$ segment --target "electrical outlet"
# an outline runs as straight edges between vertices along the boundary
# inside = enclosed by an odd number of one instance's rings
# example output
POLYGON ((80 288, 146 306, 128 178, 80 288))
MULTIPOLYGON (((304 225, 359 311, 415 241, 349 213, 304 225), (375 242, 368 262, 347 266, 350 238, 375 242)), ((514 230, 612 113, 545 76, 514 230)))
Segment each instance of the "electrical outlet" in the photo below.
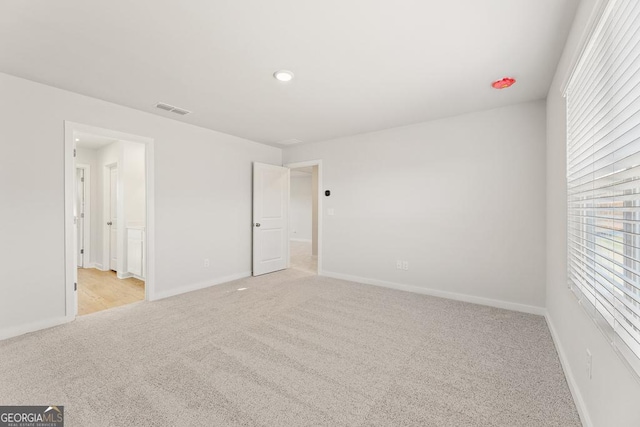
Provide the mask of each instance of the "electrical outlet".
POLYGON ((402 269, 406 271, 407 270, 409 269, 409 265, 408 261, 403 261, 402 264, 402 269))
POLYGON ((403 269, 402 268, 402 261, 398 260, 396 262, 396 268, 399 270, 403 269))
POLYGON ((204 258, 204 267, 206 268, 210 267, 210 261, 207 257, 205 260, 204 258))
POLYGON ((586 352, 586 372, 588 379, 592 379, 592 355, 589 349, 587 349, 586 352))

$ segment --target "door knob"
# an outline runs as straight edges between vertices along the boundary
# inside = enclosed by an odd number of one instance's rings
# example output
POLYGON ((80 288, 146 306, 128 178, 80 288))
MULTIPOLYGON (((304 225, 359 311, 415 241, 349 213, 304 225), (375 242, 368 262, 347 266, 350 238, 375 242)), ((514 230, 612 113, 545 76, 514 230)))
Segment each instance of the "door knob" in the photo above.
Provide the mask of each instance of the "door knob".
POLYGON ((256 227, 260 227, 262 225, 260 223, 256 223, 255 225, 256 227))
POLYGON ((111 226, 112 224, 112 222, 110 221, 106 223, 108 224, 107 225, 111 226))

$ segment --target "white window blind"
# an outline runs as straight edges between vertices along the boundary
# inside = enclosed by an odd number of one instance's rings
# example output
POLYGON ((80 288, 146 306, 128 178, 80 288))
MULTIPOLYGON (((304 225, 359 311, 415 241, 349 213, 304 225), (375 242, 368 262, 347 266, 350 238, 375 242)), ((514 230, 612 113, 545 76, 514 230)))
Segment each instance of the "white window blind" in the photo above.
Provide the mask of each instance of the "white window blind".
POLYGON ((581 57, 567 87, 567 173, 568 195, 568 268, 569 285, 606 334, 615 348, 622 353, 636 372, 640 374, 640 2, 636 0, 610 0, 581 57))

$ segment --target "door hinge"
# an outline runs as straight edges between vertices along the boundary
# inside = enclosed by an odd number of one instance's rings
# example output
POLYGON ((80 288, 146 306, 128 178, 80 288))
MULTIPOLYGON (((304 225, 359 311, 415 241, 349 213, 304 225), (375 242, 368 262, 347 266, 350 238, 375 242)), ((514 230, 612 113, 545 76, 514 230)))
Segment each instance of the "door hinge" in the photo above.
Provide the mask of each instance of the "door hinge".
POLYGON ((81 179, 81 182, 84 182, 85 180, 83 176, 81 179))
POLYGON ((77 151, 74 147, 73 154, 74 159, 75 158, 77 154, 77 151))
POLYGON ((83 214, 82 212, 80 215, 81 218, 84 218, 85 216, 84 212, 83 214))
POLYGON ((80 254, 84 254, 84 249, 81 249, 80 252, 80 254))
POLYGON ((74 291, 77 291, 77 282, 74 282, 74 291))

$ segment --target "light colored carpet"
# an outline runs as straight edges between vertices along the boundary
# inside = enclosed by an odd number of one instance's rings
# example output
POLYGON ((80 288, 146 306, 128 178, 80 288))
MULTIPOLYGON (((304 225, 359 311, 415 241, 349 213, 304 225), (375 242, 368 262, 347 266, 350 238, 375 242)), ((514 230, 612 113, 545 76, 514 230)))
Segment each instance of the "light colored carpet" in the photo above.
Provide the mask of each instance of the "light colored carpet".
POLYGON ((255 278, 245 279, 152 303, 142 302, 78 318, 70 324, 0 342, 0 404, 64 405, 68 426, 494 426, 579 426, 579 420, 545 321, 541 317, 309 275, 294 269, 255 278))

